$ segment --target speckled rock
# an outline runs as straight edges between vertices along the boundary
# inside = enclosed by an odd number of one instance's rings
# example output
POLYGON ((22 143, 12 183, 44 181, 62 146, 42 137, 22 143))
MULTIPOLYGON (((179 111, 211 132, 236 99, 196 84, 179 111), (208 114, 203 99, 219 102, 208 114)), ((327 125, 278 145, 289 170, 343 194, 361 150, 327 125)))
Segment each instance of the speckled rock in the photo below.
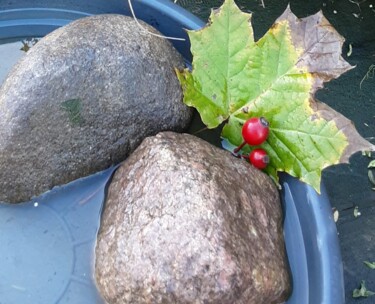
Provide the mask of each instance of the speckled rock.
POLYGON ((278 191, 270 178, 244 161, 234 157, 229 153, 191 135, 165 132, 146 139, 120 167, 111 182, 99 232, 96 250, 96 278, 99 289, 109 304, 140 303, 270 304, 283 302, 287 297, 290 287, 282 230, 282 214, 278 191))
MULTIPOLYGON (((27 200, 53 187, 106 168, 125 159, 146 136, 154 135, 163 130, 181 131, 188 125, 192 113, 190 109, 182 103, 182 93, 173 67, 183 67, 183 59, 171 45, 169 41, 145 34, 136 24, 132 18, 119 15, 99 15, 78 20, 53 32, 38 42, 20 61, 10 73, 0 90, 0 201, 17 202, 27 200)), ((151 26, 146 27, 151 31, 157 32, 151 26)))

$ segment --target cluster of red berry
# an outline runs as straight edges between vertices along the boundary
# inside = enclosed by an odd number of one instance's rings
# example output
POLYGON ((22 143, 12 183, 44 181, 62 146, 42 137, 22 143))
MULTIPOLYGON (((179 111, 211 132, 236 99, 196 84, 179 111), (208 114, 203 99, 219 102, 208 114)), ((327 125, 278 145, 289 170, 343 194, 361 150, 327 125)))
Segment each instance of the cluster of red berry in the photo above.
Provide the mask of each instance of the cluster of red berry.
MULTIPOLYGON (((251 118, 245 122, 242 128, 242 134, 244 142, 234 150, 235 155, 247 144, 252 146, 256 146, 260 145, 267 139, 269 132, 269 122, 263 117, 255 117, 251 118)), ((266 168, 269 162, 269 157, 264 149, 260 148, 256 148, 248 155, 241 155, 241 157, 248 159, 251 164, 258 169, 262 169, 266 168)))

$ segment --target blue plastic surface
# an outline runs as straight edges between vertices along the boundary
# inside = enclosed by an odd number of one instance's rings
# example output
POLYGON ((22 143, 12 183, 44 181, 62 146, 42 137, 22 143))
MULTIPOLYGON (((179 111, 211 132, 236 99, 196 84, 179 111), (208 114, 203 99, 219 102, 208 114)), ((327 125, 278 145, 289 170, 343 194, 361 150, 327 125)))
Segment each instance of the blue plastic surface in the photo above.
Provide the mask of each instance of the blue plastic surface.
POLYGON ((322 184, 320 196, 314 189, 307 185, 288 175, 284 174, 281 176, 282 194, 282 200, 285 217, 284 224, 284 233, 287 252, 293 279, 293 293, 287 304, 313 304, 317 303, 326 304, 340 304, 345 303, 345 297, 342 261, 336 226, 334 222, 331 208, 326 191, 322 184))
POLYGON ((27 203, 16 205, 0 204, 0 270, 0 304, 76 304, 86 304, 103 303, 94 282, 94 250, 105 193, 106 186, 115 168, 110 169, 74 182, 62 187, 58 187, 27 203))
MULTIPOLYGON (((110 170, 54 190, 28 203, 20 205, 0 205, 0 304, 37 303, 41 304, 64 303, 75 303, 84 304, 103 303, 98 294, 94 284, 92 259, 100 212, 102 207, 106 183, 112 174, 110 170)), ((319 196, 312 188, 287 175, 281 175, 282 199, 285 217, 284 228, 286 245, 293 281, 293 293, 287 304, 341 304, 345 302, 342 264, 336 229, 332 216, 330 204, 324 188, 319 196)), ((34 1, 20 0, 15 3, 0 4, 0 41, 6 42, 15 38, 35 37, 44 35, 60 26, 89 14, 110 13, 130 14, 124 0, 85 0, 73 2, 53 0, 47 1, 34 1)), ((196 29, 204 25, 202 21, 169 1, 157 0, 133 1, 137 17, 158 28, 164 35, 188 38, 183 29, 196 29)), ((172 42, 188 62, 191 59, 188 40, 172 42)))

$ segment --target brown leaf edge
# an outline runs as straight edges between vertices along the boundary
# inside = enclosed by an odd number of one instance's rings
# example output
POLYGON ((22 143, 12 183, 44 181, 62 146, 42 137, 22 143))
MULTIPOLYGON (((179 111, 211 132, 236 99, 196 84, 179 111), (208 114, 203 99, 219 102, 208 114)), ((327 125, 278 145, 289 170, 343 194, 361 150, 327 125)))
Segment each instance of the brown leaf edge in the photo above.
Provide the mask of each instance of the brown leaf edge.
POLYGON ((359 134, 354 125, 353 122, 340 113, 336 111, 324 103, 316 100, 313 100, 311 103, 312 110, 317 113, 321 117, 327 121, 334 121, 338 129, 345 135, 348 140, 348 144, 341 156, 339 163, 349 163, 349 159, 351 155, 359 151, 375 151, 375 146, 366 140, 359 134))
POLYGON ((323 83, 339 77, 342 74, 356 67, 350 65, 341 55, 342 51, 342 47, 345 40, 335 29, 320 11, 313 15, 300 19, 295 16, 288 5, 283 14, 278 18, 276 22, 288 21, 291 34, 292 42, 296 48, 304 50, 296 64, 299 67, 307 68, 308 72, 312 74, 316 80, 313 93, 318 89, 323 87, 323 83))
POLYGON ((317 115, 328 121, 334 121, 338 129, 346 136, 348 143, 339 161, 341 163, 349 163, 349 159, 351 155, 359 151, 375 151, 375 146, 363 138, 356 129, 352 121, 347 118, 324 103, 317 100, 314 97, 315 92, 324 86, 324 83, 337 78, 342 74, 356 67, 351 65, 341 56, 343 46, 345 39, 341 36, 320 11, 313 15, 300 19, 295 16, 288 5, 283 14, 278 18, 276 22, 288 21, 291 33, 292 41, 295 47, 304 50, 296 63, 297 67, 305 67, 314 77, 314 83, 311 91, 310 106, 317 115))

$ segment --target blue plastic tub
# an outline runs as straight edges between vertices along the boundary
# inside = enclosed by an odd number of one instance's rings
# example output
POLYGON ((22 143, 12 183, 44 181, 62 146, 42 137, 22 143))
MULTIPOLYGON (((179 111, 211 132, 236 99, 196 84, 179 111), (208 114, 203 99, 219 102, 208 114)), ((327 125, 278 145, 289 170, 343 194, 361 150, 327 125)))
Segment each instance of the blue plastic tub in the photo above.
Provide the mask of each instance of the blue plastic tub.
MULTIPOLYGON (((19 205, 0 205, 0 303, 13 304, 36 303, 40 304, 63 303, 78 303, 83 304, 104 303, 98 294, 93 279, 93 252, 100 214, 105 194, 106 185, 113 172, 113 168, 106 171, 51 191, 27 203, 19 205)), ((281 175, 282 190, 281 194, 285 217, 284 228, 286 245, 293 281, 293 293, 287 304, 341 304, 345 302, 342 263, 336 228, 332 216, 331 208, 324 186, 320 196, 310 187, 287 175, 281 175)), ((92 14, 111 13, 130 14, 124 0, 97 0, 63 1, 59 0, 39 1, 19 0, 15 2, 0 2, 0 42, 5 43, 27 37, 43 36, 53 30, 75 19, 92 14)), ((132 0, 138 18, 142 19, 166 35, 187 38, 184 29, 197 29, 205 25, 202 21, 171 2, 163 0, 132 0)), ((173 41, 174 46, 180 51, 187 61, 191 60, 188 40, 184 41, 173 41)), ((4 76, 6 70, 2 62, 16 61, 17 57, 9 53, 9 57, 3 55, 0 48, 0 76, 4 76)))

